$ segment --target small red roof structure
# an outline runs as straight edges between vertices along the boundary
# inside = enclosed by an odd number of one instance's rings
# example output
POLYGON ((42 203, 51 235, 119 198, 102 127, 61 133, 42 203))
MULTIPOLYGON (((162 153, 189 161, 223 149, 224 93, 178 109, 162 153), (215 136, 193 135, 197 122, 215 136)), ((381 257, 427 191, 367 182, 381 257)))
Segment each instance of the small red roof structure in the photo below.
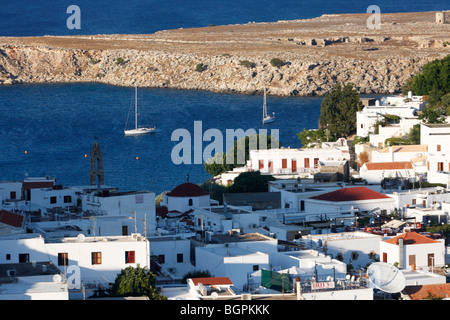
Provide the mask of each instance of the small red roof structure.
POLYGON ((209 193, 205 191, 199 186, 190 182, 186 182, 176 187, 170 192, 166 194, 167 196, 172 197, 195 197, 209 195, 209 193))
POLYGON ((413 169, 413 167, 411 161, 405 161, 401 162, 373 162, 365 163, 367 170, 396 170, 413 169))
POLYGON ((193 282, 196 287, 199 283, 200 283, 205 286, 216 285, 233 285, 232 281, 227 277, 207 277, 203 278, 193 278, 191 279, 193 282))
POLYGON ((424 300, 429 299, 434 297, 441 298, 445 298, 450 295, 450 283, 445 283, 441 284, 434 284, 422 285, 406 286, 404 289, 405 293, 413 300, 424 300))
POLYGON ((0 213, 0 223, 2 223, 8 225, 12 227, 20 228, 22 226, 24 219, 25 218, 21 215, 11 212, 5 210, 1 210, 0 213))
POLYGON ((366 187, 354 187, 350 188, 344 188, 331 192, 309 198, 309 199, 327 201, 333 202, 354 201, 368 200, 383 199, 389 199, 390 197, 372 190, 366 187))
POLYGON ((410 231, 390 239, 384 241, 387 243, 398 245, 398 241, 401 237, 403 240, 403 244, 406 245, 422 244, 439 243, 439 241, 431 239, 414 231, 410 231))

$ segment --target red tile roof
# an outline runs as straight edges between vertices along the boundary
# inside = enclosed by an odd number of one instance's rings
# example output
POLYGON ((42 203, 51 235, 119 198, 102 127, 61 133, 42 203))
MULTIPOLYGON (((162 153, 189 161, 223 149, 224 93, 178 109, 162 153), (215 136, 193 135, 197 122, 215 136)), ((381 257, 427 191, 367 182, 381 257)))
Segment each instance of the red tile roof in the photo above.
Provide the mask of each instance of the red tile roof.
POLYGON ((439 243, 441 241, 437 241, 429 238, 416 232, 412 231, 408 232, 387 240, 384 242, 389 243, 398 245, 398 241, 401 237, 403 239, 404 245, 423 244, 435 243, 439 243))
POLYGON ((390 197, 372 190, 366 187, 355 187, 351 188, 344 188, 331 192, 309 198, 309 199, 338 202, 345 201, 357 201, 366 200, 383 199, 390 198, 390 197))
POLYGON ((199 186, 195 184, 188 182, 186 182, 176 187, 170 192, 166 194, 167 196, 172 197, 195 197, 200 196, 209 195, 209 193, 205 191, 199 186))
POLYGON ((375 162, 367 163, 365 164, 368 170, 396 170, 409 169, 413 169, 412 163, 409 161, 406 161, 402 162, 381 162, 377 163, 375 162))
POLYGON ((445 283, 441 284, 434 284, 424 285, 410 286, 406 286, 404 290, 406 294, 410 296, 412 300, 417 300, 428 299, 433 296, 441 298, 445 298, 450 296, 450 283, 445 283))
POLYGON ((0 223, 6 224, 13 227, 21 227, 23 222, 24 217, 21 215, 11 212, 5 210, 1 210, 0 213, 0 223))
POLYGON ((39 181, 37 182, 23 182, 22 186, 22 190, 36 189, 47 188, 52 188, 54 185, 54 181, 39 181))
POLYGON ((232 281, 227 277, 207 277, 205 278, 192 278, 193 283, 194 283, 197 287, 198 283, 202 283, 202 285, 233 285, 232 281))

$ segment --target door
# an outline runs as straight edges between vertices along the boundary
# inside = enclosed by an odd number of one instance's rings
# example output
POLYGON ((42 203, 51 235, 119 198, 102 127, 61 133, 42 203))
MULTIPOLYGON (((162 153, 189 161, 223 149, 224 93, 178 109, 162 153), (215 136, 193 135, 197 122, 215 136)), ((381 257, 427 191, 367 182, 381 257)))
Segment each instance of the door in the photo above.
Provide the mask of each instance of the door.
POLYGON ((411 266, 415 266, 416 264, 416 256, 414 255, 409 255, 409 260, 408 265, 411 266))
POLYGON ((122 226, 122 236, 127 236, 128 234, 128 226, 124 225, 126 226, 122 226))
POLYGON ((269 172, 271 172, 272 174, 273 170, 273 161, 270 160, 268 164, 269 168, 269 172))
POLYGON ((434 266, 434 254, 432 253, 427 255, 428 259, 428 265, 429 267, 434 266))
POLYGON ((292 160, 292 172, 297 172, 297 162, 296 160, 292 160))
POLYGON ((309 158, 305 158, 304 161, 304 168, 309 168, 310 166, 309 162, 309 158))
POLYGON ((387 263, 387 253, 383 252, 383 262, 387 263))
POLYGON ((264 167, 264 160, 259 160, 259 169, 263 169, 264 167))
POLYGON ((314 167, 316 170, 319 166, 319 158, 314 158, 314 167))

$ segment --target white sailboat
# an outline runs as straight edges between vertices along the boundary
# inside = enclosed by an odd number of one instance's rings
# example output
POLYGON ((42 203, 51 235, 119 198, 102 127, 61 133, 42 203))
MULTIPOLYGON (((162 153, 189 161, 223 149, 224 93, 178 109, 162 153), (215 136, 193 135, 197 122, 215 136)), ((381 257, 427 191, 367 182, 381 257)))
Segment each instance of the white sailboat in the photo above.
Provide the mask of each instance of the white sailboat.
POLYGON ((266 89, 264 86, 264 93, 263 110, 263 118, 262 120, 263 124, 270 123, 275 121, 275 114, 273 111, 272 116, 269 116, 267 112, 266 94, 266 89))
MULTIPOLYGON (((138 116, 137 97, 137 86, 135 86, 135 125, 134 129, 127 130, 126 128, 126 126, 124 131, 125 135, 139 135, 154 132, 155 130, 155 126, 151 127, 139 127, 138 124, 138 116)), ((128 119, 127 117, 127 121, 128 123, 128 119)))

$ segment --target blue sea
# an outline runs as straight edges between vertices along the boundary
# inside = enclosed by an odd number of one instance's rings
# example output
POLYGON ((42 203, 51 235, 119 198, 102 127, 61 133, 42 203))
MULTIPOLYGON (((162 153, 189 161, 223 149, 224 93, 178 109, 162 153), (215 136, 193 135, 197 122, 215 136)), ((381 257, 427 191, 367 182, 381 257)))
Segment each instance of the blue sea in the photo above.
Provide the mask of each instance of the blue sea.
MULTIPOLYGON (((27 176, 55 176, 58 183, 67 186, 89 184, 89 152, 96 137, 104 154, 105 183, 123 190, 147 190, 159 193, 168 190, 185 181, 188 173, 191 182, 200 183, 210 177, 199 164, 175 165, 171 159, 171 151, 178 142, 171 141, 172 131, 182 128, 193 133, 194 121, 202 121, 203 131, 213 128, 221 130, 225 137, 225 129, 232 129, 278 129, 283 146, 300 147, 300 142, 295 135, 300 131, 317 127, 322 97, 268 97, 269 112, 276 112, 276 123, 263 127, 261 123, 262 97, 236 94, 219 94, 210 92, 143 88, 138 90, 139 104, 143 119, 157 126, 154 134, 136 137, 125 137, 123 132, 129 109, 133 105, 134 89, 96 84, 49 84, 0 86, 0 180, 20 180, 27 176)), ((317 17, 323 14, 344 13, 365 13, 368 5, 377 4, 383 12, 427 11, 448 9, 448 2, 444 1, 367 1, 313 1, 295 0, 277 1, 259 0, 223 1, 205 0, 127 1, 45 0, 41 1, 20 0, 3 2, 0 8, 0 36, 26 36, 127 33, 132 34, 145 34, 167 29, 246 23, 250 21, 261 22, 317 17), (81 29, 68 29, 66 22, 73 12, 67 13, 69 5, 77 5, 80 9, 81 29)))

